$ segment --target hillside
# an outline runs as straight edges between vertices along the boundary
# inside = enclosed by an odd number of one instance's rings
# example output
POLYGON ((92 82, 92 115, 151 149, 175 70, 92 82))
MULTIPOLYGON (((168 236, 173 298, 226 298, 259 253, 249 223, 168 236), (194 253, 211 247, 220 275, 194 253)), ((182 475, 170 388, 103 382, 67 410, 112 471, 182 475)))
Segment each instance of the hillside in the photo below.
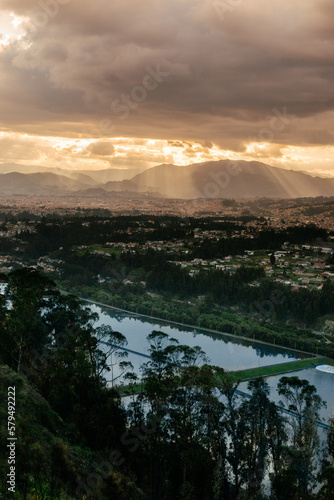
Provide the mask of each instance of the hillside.
POLYGON ((70 170, 65 168, 28 165, 24 165, 13 163, 2 163, 0 166, 0 174, 19 173, 24 174, 51 173, 77 180, 91 187, 111 181, 120 181, 127 180, 140 173, 143 169, 111 168, 95 170, 91 169, 85 170, 70 170))
POLYGON ((68 191, 87 188, 87 184, 80 181, 52 173, 41 172, 39 173, 25 174, 17 172, 0 174, 0 194, 17 194, 40 195, 44 194, 51 195, 60 195, 64 194, 68 191))
POLYGON ((190 165, 186 167, 181 167, 163 164, 152 168, 134 177, 131 181, 140 186, 144 185, 153 187, 166 197, 181 198, 252 198, 256 197, 281 198, 312 197, 319 196, 330 196, 334 194, 334 179, 326 179, 318 177, 313 177, 304 173, 270 166, 259 162, 250 162, 242 161, 235 163, 228 160, 222 160, 190 165))

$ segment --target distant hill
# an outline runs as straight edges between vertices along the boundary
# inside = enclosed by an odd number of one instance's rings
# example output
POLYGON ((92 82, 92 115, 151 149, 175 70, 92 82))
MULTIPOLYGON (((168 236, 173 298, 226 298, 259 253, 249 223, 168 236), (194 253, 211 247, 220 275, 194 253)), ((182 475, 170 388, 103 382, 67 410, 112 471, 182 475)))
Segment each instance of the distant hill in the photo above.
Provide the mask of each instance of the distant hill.
POLYGON ((135 176, 143 171, 143 169, 126 169, 124 168, 120 169, 112 168, 107 169, 83 171, 78 171, 84 174, 89 175, 95 182, 103 184, 103 183, 119 181, 128 180, 135 176))
POLYGON ((332 196, 334 192, 334 179, 315 177, 300 172, 274 167, 258 162, 248 162, 244 161, 234 162, 227 160, 221 160, 189 165, 185 167, 165 164, 154 167, 134 177, 130 180, 139 186, 149 186, 153 189, 158 190, 164 197, 183 198, 189 199, 196 198, 252 198, 257 197, 280 198, 312 197, 319 196, 332 196))
POLYGON ((122 199, 127 198, 131 199, 146 198, 161 198, 161 195, 157 192, 151 192, 149 191, 141 192, 124 189, 119 189, 111 190, 113 189, 106 190, 100 187, 95 188, 91 188, 73 192, 67 194, 67 196, 71 196, 93 198, 113 198, 122 199))
POLYGON ((17 172, 10 172, 12 173, 0 174, 0 194, 5 195, 27 195, 32 196, 36 195, 61 196, 67 196, 71 195, 89 197, 100 197, 131 198, 144 196, 157 197, 162 197, 158 192, 152 192, 152 189, 144 188, 128 180, 111 182, 98 185, 93 180, 91 188, 85 176, 75 172, 77 179, 72 179, 62 175, 46 172, 24 174, 17 172))
MULTIPOLYGON (((127 197, 144 196, 187 199, 206 198, 232 198, 236 199, 261 197, 274 198, 290 198, 328 196, 334 196, 334 178, 323 178, 296 171, 274 167, 258 162, 232 162, 228 160, 221 160, 183 166, 178 166, 171 164, 162 164, 135 175, 130 179, 124 179, 124 175, 128 175, 130 171, 122 172, 112 169, 95 171, 69 171, 62 169, 56 169, 35 173, 24 173, 20 172, 0 173, 0 194, 50 195, 59 196, 73 194, 77 196, 120 197, 127 197)), ((3 164, 0 168, 0 172, 10 167, 3 164)))
POLYGON ((87 185, 77 180, 52 173, 40 173, 26 174, 16 172, 3 174, 0 175, 0 194, 16 194, 39 195, 43 194, 54 195, 61 195, 69 191, 73 191, 79 189, 87 188, 87 185))
POLYGON ((0 174, 7 173, 17 172, 20 173, 34 173, 47 171, 48 172, 52 172, 53 170, 46 167, 40 166, 40 167, 32 165, 24 165, 13 163, 3 163, 1 164, 0 165, 0 174))
POLYGON ((143 169, 110 168, 106 169, 92 170, 71 170, 63 168, 48 167, 44 166, 23 165, 12 163, 2 163, 0 166, 0 174, 13 173, 31 174, 34 173, 50 173, 75 179, 91 187, 113 181, 121 181, 130 179, 134 176, 143 171, 143 169))
POLYGON ((115 182, 111 181, 106 183, 100 186, 104 189, 109 192, 114 191, 125 191, 140 192, 155 191, 153 190, 155 189, 150 186, 141 184, 131 180, 122 180, 124 181, 115 182))

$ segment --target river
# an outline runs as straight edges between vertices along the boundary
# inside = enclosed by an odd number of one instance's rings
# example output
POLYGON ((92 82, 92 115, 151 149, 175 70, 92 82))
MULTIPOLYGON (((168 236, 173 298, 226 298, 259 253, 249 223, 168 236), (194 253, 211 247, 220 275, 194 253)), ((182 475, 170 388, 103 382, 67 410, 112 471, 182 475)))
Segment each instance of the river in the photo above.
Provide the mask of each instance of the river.
POLYGON ((127 337, 129 349, 145 355, 149 354, 149 345, 146 338, 153 330, 159 330, 178 340, 181 345, 200 346, 207 356, 210 363, 228 370, 239 370, 264 366, 271 364, 276 364, 300 359, 301 355, 291 350, 250 341, 227 335, 210 333, 198 328, 194 329, 170 324, 166 321, 157 321, 144 316, 131 315, 98 306, 92 304, 91 311, 98 313, 99 319, 95 325, 99 326, 103 324, 110 325, 114 331, 118 331, 127 337))
MULTIPOLYGON (((110 325, 114 331, 120 331, 127 339, 129 349, 145 355, 149 354, 147 336, 154 330, 159 330, 178 340, 180 344, 192 346, 200 346, 207 356, 210 363, 228 370, 239 370, 277 364, 300 359, 305 356, 299 352, 262 343, 245 340, 229 335, 210 333, 199 328, 192 329, 181 325, 171 324, 163 320, 155 320, 149 317, 129 314, 125 312, 102 307, 93 304, 89 306, 93 312, 97 313, 99 318, 96 324, 97 327, 103 324, 110 325)), ((318 371, 314 367, 286 374, 290 376, 296 375, 307 380, 317 388, 318 393, 327 404, 327 408, 321 411, 321 414, 326 420, 334 414, 334 393, 333 389, 334 375, 318 371)), ((140 376, 140 366, 149 360, 139 354, 130 353, 128 358, 133 364, 135 373, 140 376)), ((276 402, 280 401, 276 388, 281 375, 267 377, 271 390, 271 398, 276 402)), ((239 388, 246 391, 247 383, 242 383, 239 388)))
MULTIPOLYGON (((334 375, 319 371, 314 368, 309 368, 286 374, 286 376, 297 376, 301 379, 304 379, 317 388, 317 393, 326 403, 326 408, 322 408, 320 412, 321 417, 327 421, 330 418, 334 416, 334 393, 333 389, 334 381, 334 375)), ((277 392, 277 385, 280 379, 284 375, 277 375, 266 378, 271 390, 271 399, 277 403, 279 403, 280 397, 277 392)), ((240 386, 240 390, 247 392, 247 383, 242 383, 240 386)))

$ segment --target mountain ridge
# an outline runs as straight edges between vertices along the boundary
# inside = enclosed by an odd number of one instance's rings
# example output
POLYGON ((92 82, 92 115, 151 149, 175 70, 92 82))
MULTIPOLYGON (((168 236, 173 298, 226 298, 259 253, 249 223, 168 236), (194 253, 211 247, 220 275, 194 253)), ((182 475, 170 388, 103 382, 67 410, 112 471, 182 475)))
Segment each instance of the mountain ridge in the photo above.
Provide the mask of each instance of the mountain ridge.
MULTIPOLYGON (((16 172, 0 173, 0 191, 1 195, 17 194, 63 196, 70 194, 81 196, 92 196, 93 190, 100 196, 110 197, 114 193, 121 193, 125 196, 145 195, 168 198, 192 199, 201 198, 232 198, 236 199, 265 197, 270 198, 292 198, 326 196, 334 196, 334 178, 325 178, 318 176, 312 176, 307 173, 275 167, 256 161, 242 161, 220 160, 180 166, 172 164, 160 164, 134 175, 131 179, 111 180, 104 182, 99 182, 98 177, 94 179, 80 171, 72 171, 71 176, 63 175, 64 169, 57 169, 58 174, 51 171, 28 173, 16 172)), ((105 179, 112 177, 114 173, 105 171, 105 179)))
POLYGON ((141 172, 144 169, 132 168, 134 169, 118 168, 112 168, 93 170, 71 170, 59 167, 52 167, 28 165, 22 165, 14 163, 2 163, 0 166, 0 174, 15 173, 31 174, 34 173, 53 173, 57 175, 61 175, 73 179, 77 179, 92 185, 97 185, 101 183, 105 183, 111 181, 120 181, 128 179, 141 172))
POLYGON ((330 196, 334 194, 334 178, 315 177, 296 171, 270 166, 261 162, 251 161, 252 162, 242 161, 220 160, 193 164, 184 167, 162 164, 145 171, 130 180, 135 183, 149 186, 158 190, 166 197, 184 198, 188 199, 197 198, 249 198, 260 197, 287 198, 325 196, 330 196))

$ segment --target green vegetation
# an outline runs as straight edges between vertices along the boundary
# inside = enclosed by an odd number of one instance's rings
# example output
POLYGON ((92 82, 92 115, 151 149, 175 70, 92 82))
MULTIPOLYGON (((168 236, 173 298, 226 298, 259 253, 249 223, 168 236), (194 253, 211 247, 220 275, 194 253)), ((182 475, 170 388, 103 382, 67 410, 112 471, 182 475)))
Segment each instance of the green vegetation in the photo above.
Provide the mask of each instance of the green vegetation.
POLYGON ((26 377, 18 374, 5 365, 0 365, 0 412, 1 424, 0 439, 2 447, 0 466, 0 493, 5 498, 9 497, 6 481, 9 470, 7 447, 7 410, 8 387, 16 387, 16 426, 15 433, 17 437, 16 446, 16 475, 19 493, 10 497, 15 498, 60 498, 64 491, 75 490, 76 478, 75 465, 70 456, 72 449, 65 438, 66 432, 63 420, 51 407, 45 398, 27 381, 26 377))
MULTIPOLYGON (((334 366, 334 360, 329 358, 314 357, 306 359, 273 365, 236 371, 231 371, 227 372, 230 379, 234 382, 240 382, 257 378, 266 377, 274 375, 278 375, 305 369, 323 364, 334 366)), ((118 391, 122 396, 132 394, 138 394, 144 389, 142 384, 135 385, 119 386, 118 391)), ((224 373, 222 379, 218 373, 215 377, 215 382, 218 388, 224 383, 226 374, 224 373)))
POLYGON ((101 252, 118 257, 121 255, 121 249, 117 248, 111 248, 101 244, 97 244, 93 245, 89 245, 87 246, 74 248, 74 250, 77 254, 79 256, 83 256, 88 252, 101 252))
MULTIPOLYGON (((0 294, 0 413, 2 423, 7 419, 7 387, 14 384, 17 389, 17 499, 90 498, 94 499, 167 500, 259 500, 265 498, 263 486, 270 462, 270 498, 274 500, 326 500, 334 497, 334 425, 332 421, 328 441, 328 454, 318 462, 316 453, 319 449, 315 421, 322 405, 313 386, 294 377, 283 377, 280 392, 286 408, 298 414, 296 421, 283 418, 269 398, 269 389, 262 377, 323 363, 334 364, 334 344, 331 329, 334 307, 333 257, 317 255, 303 246, 325 241, 332 233, 312 225, 273 228, 265 217, 252 215, 188 217, 143 215, 118 217, 105 210, 88 211, 78 208, 76 213, 62 217, 52 213, 45 217, 23 212, 16 215, 0 212, 1 227, 0 252, 5 268, 15 270, 1 277, 7 285, 5 297, 0 294), (84 298, 138 313, 210 330, 212 336, 227 333, 325 356, 272 366, 228 373, 208 365, 201 350, 180 345, 159 331, 149 335, 151 359, 142 366, 140 384, 121 348, 127 343, 123 335, 106 327, 94 328, 96 317, 76 296, 61 294, 50 277, 56 281, 59 288, 84 298), (250 399, 240 400, 236 391, 239 380, 249 380, 250 399), (125 391, 130 395, 130 404, 124 410, 120 396, 125 391), (295 288, 307 276, 311 286, 295 288), (105 381, 106 372, 112 381, 111 388, 105 381), (30 266, 45 270, 42 276, 30 266), (284 258, 278 257, 284 244, 284 258)), ((6 496, 6 428, 1 430, 0 495, 6 496)), ((271 202, 260 199, 250 207, 262 215, 271 202)))
POLYGON ((321 358, 317 357, 317 358, 304 359, 295 361, 262 367, 249 369, 239 371, 229 372, 234 381, 241 381, 248 380, 254 378, 263 377, 297 371, 307 368, 314 367, 321 364, 326 364, 334 366, 334 360, 327 358, 321 358))
MULTIPOLYGON (((124 286, 122 282, 116 280, 103 286, 79 287, 69 287, 68 291, 103 304, 141 314, 176 322, 193 327, 200 327, 212 330, 212 334, 227 333, 239 336, 316 354, 334 356, 334 344, 324 344, 322 337, 307 328, 299 329, 281 322, 269 322, 268 301, 258 302, 252 305, 253 314, 241 314, 225 311, 211 303, 208 299, 200 302, 196 300, 192 301, 172 299, 159 295, 148 294, 141 286, 124 286), (263 316, 259 318, 259 310, 263 310, 263 316)), ((272 297, 282 298, 278 290, 270 288, 272 297)), ((331 296, 326 298, 329 305, 334 298, 331 296)), ((270 301, 269 307, 275 309, 274 303, 270 301)), ((59 285, 63 287, 66 283, 60 281, 59 285)))
MULTIPOLYGON (((107 388, 102 373, 110 368, 109 356, 101 351, 97 340, 101 337, 115 345, 120 334, 103 329, 93 329, 92 323, 96 318, 73 296, 65 297, 59 293, 53 282, 31 269, 23 269, 2 277, 7 284, 7 295, 13 306, 9 307, 5 297, 1 294, 0 325, 1 360, 3 364, 0 369, 2 397, 1 402, 2 422, 6 422, 8 386, 16 387, 16 432, 18 436, 16 472, 17 498, 77 498, 76 491, 81 478, 94 470, 93 464, 105 449, 111 449, 118 444, 120 435, 125 431, 125 420, 116 391, 107 388)), ((2 447, 0 488, 5 494, 7 490, 6 477, 7 472, 6 446, 7 433, 5 427, 1 434, 2 447)), ((122 480, 122 475, 116 472, 109 477, 117 493, 116 483, 122 480)), ((113 348, 114 359, 118 351, 113 348)), ((128 497, 141 498, 139 494, 128 497)), ((101 499, 105 495, 101 489, 101 499)))
MULTIPOLYGON (((58 267, 49 275, 55 279, 61 288, 86 298, 131 311, 263 341, 282 346, 334 357, 334 348, 332 339, 325 345, 321 337, 312 331, 326 315, 332 314, 334 309, 334 283, 329 278, 321 283, 322 289, 317 289, 319 282, 313 279, 319 272, 310 259, 313 253, 299 248, 298 259, 306 262, 307 269, 296 266, 297 258, 287 254, 285 270, 279 270, 276 257, 270 265, 270 256, 286 242, 299 246, 319 240, 325 241, 328 235, 326 231, 312 225, 287 228, 283 230, 268 228, 263 218, 245 217, 186 219, 169 216, 160 216, 84 217, 80 215, 64 220, 51 217, 29 225, 12 244, 18 247, 21 259, 32 265, 39 256, 51 257, 58 267), (294 284, 300 284, 299 278, 308 275, 312 286, 296 290, 283 282, 288 279, 294 284), (215 262, 228 256, 232 258, 215 268, 215 262), (254 253, 251 259, 242 254, 246 251, 254 253), (202 231, 204 235, 211 231, 213 235, 194 237, 202 231), (194 262, 194 259, 204 260, 205 265, 194 262), (246 225, 255 222, 261 226, 246 225)), ((9 238, 4 238, 4 251, 8 250, 9 238)))
MULTIPOLYGON (((6 287, 6 296, 0 295, 0 345, 1 349, 0 382, 0 413, 2 421, 6 422, 8 414, 7 398, 9 386, 16 389, 16 427, 15 498, 21 500, 91 498, 97 500, 118 499, 122 500, 175 499, 211 500, 258 499, 263 498, 263 487, 269 463, 274 464, 270 479, 272 500, 285 499, 287 490, 291 500, 320 500, 334 495, 331 474, 334 461, 332 429, 328 441, 328 455, 320 466, 320 477, 316 473, 318 446, 316 424, 322 403, 313 386, 297 377, 282 377, 279 390, 285 409, 294 411, 298 416, 287 421, 270 399, 268 385, 262 377, 249 381, 250 398, 240 399, 236 391, 238 386, 229 372, 207 365, 205 355, 200 348, 182 345, 162 332, 154 331, 148 336, 150 359, 142 365, 142 386, 139 392, 137 375, 130 371, 124 374, 131 400, 126 409, 122 407, 118 389, 106 385, 104 374, 118 367, 123 371, 130 368, 121 349, 126 342, 123 336, 107 327, 93 328, 95 317, 75 296, 60 294, 53 282, 31 269, 22 269, 3 276, 6 287), (107 350, 101 350, 101 341, 107 342, 107 350), (320 482, 321 490, 317 493, 314 486, 320 482)), ((0 494, 7 496, 8 455, 6 426, 2 426, 0 434, 0 494)))

